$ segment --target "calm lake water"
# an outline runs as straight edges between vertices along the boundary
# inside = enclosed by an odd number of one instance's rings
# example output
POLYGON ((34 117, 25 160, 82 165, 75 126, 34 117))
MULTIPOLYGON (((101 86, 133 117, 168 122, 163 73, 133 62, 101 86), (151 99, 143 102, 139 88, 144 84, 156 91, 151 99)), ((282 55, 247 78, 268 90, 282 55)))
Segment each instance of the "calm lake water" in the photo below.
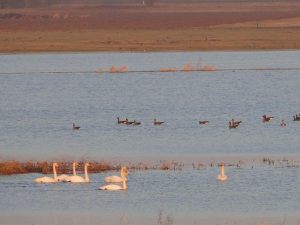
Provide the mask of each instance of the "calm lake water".
MULTIPOLYGON (((238 156, 265 155, 300 156, 300 122, 292 122, 292 116, 300 111, 300 51, 256 52, 205 52, 135 53, 24 54, 12 55, 0 55, 0 160, 7 159, 88 159, 105 160, 118 157, 127 159, 152 158, 194 157, 211 156, 238 156), (200 71, 187 73, 183 72, 160 73, 160 68, 173 67, 182 68, 186 62, 196 66, 213 65, 219 70, 211 72, 200 71), (113 65, 120 66, 125 65, 133 72, 117 74, 95 72, 99 67, 106 71, 113 65), (117 116, 121 118, 137 119, 142 122, 141 126, 116 125, 117 116), (227 125, 231 118, 244 121, 238 129, 229 130, 227 125), (264 113, 276 117, 270 124, 262 124, 261 117, 264 113), (165 126, 156 127, 152 125, 154 118, 165 121, 165 126), (210 120, 209 126, 200 126, 197 120, 210 120), (82 127, 79 131, 72 131, 72 121, 82 127), (285 119, 288 127, 280 128, 280 119, 285 119)), ((185 169, 181 171, 132 171, 129 177, 128 192, 109 193, 96 190, 107 174, 93 174, 91 184, 85 185, 56 184, 52 185, 36 185, 32 181, 39 174, 0 177, 0 211, 7 214, 18 213, 76 213, 90 213, 104 217, 110 215, 120 223, 134 224, 130 219, 146 214, 155 219, 161 209, 178 221, 180 216, 190 219, 190 224, 198 224, 199 215, 218 214, 231 214, 278 215, 284 217, 291 214, 296 215, 300 211, 299 168, 277 168, 260 166, 253 168, 228 168, 229 182, 223 183, 216 182, 217 168, 199 170, 185 169)), ((103 224, 94 219, 80 224, 103 224)), ((15 224, 9 218, 1 224, 15 224)), ((61 223, 52 220, 51 225, 61 223)))
POLYGON ((284 70, 284 68, 299 68, 300 51, 284 51, 282 52, 231 52, 187 53, 183 52, 171 53, 101 53, 0 55, 0 154, 4 157, 37 159, 69 157, 79 158, 84 157, 103 159, 116 156, 145 156, 203 154, 295 154, 299 153, 300 138, 299 140, 300 123, 292 122, 292 116, 300 111, 300 81, 299 70, 284 70), (126 65, 129 70, 158 70, 163 67, 177 67, 182 68, 184 63, 213 65, 221 71, 213 72, 168 73, 150 72, 141 72, 120 74, 98 73, 94 72, 99 68, 108 70, 113 65, 119 66, 126 65), (116 117, 136 119, 142 122, 140 128, 116 125, 116 117), (238 130, 229 130, 226 125, 231 118, 244 121, 238 130), (275 120, 269 124, 261 124, 261 116, 264 114, 275 116, 275 120), (166 122, 164 127, 153 127, 152 122, 155 117, 166 122), (72 121, 81 126, 80 132, 75 132, 71 129, 72 121), (210 120, 209 126, 198 126, 198 120, 210 120), (282 130, 279 126, 281 119, 285 119, 287 127, 282 130), (256 70, 259 69, 275 69, 280 67, 282 70, 256 70))

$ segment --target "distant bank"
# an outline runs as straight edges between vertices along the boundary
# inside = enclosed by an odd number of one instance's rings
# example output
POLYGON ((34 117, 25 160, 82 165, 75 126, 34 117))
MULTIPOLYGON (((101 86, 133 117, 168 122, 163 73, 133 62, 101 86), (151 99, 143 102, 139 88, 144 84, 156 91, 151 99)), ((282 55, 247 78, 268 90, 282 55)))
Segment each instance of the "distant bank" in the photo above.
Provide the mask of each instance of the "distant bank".
POLYGON ((265 1, 247 1, 239 2, 229 1, 202 1, 198 3, 182 4, 156 4, 152 7, 143 7, 143 5, 76 5, 72 7, 63 5, 47 7, 40 9, 33 8, 19 9, 0 9, 0 52, 46 52, 105 51, 182 51, 237 50, 300 49, 300 2, 291 0, 265 1))
POLYGON ((4 53, 23 52, 70 52, 93 51, 184 51, 198 51, 221 50, 267 50, 290 49, 300 49, 300 28, 289 28, 279 29, 275 28, 269 29, 237 28, 233 29, 219 29, 204 29, 172 30, 163 31, 155 30, 121 30, 97 31, 93 30, 68 32, 64 31, 56 31, 52 32, 44 31, 33 31, 1 32, 0 37, 0 52, 4 53))

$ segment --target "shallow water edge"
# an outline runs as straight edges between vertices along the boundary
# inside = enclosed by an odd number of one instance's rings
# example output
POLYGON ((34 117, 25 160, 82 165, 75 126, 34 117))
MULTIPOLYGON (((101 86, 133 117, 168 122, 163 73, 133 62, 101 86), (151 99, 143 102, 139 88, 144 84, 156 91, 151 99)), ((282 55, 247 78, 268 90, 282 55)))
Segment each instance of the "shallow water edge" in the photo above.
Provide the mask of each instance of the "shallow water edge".
POLYGON ((192 213, 188 214, 176 213, 176 215, 169 214, 163 211, 159 211, 156 215, 136 213, 133 212, 129 214, 123 213, 119 214, 113 213, 84 213, 80 212, 72 213, 59 212, 39 213, 0 213, 0 225, 12 225, 16 224, 29 225, 64 225, 68 224, 77 225, 140 225, 140 224, 147 225, 178 225, 182 224, 189 225, 197 224, 202 225, 275 225, 281 224, 288 225, 296 225, 300 224, 300 217, 296 214, 278 214, 274 215, 248 214, 235 214, 209 213, 205 214, 201 213, 192 213))

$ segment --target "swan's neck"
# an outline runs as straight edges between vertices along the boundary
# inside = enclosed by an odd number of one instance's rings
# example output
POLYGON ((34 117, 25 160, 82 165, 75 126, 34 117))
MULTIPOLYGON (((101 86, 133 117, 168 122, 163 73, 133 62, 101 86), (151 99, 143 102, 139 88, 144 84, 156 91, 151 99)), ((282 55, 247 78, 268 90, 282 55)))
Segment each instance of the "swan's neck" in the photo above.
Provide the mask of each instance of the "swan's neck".
POLYGON ((53 164, 53 168, 54 180, 57 180, 57 174, 56 169, 56 165, 53 164))
POLYGON ((221 176, 224 176, 225 174, 224 167, 222 166, 220 170, 221 176))
POLYGON ((78 175, 76 173, 76 163, 73 163, 73 176, 74 176, 78 175))
POLYGON ((123 177, 123 182, 122 180, 123 184, 123 190, 127 190, 127 186, 126 179, 127 178, 123 177))
POLYGON ((85 165, 84 169, 85 173, 85 181, 88 182, 89 182, 89 178, 87 168, 89 166, 85 165))

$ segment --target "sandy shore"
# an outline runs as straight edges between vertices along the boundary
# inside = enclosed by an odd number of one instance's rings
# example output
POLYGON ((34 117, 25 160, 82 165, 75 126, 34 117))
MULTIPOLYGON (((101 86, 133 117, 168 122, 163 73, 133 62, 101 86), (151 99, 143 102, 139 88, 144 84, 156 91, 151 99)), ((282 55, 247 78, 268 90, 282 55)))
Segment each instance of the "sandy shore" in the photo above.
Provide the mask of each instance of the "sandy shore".
POLYGON ((237 50, 293 49, 300 49, 300 1, 262 1, 249 3, 245 2, 230 2, 223 3, 217 2, 203 2, 198 4, 174 5, 164 4, 149 8, 131 5, 123 6, 78 6, 74 7, 58 6, 47 9, 0 9, 0 52, 4 53, 11 52, 19 52, 102 51, 180 51, 237 50))

